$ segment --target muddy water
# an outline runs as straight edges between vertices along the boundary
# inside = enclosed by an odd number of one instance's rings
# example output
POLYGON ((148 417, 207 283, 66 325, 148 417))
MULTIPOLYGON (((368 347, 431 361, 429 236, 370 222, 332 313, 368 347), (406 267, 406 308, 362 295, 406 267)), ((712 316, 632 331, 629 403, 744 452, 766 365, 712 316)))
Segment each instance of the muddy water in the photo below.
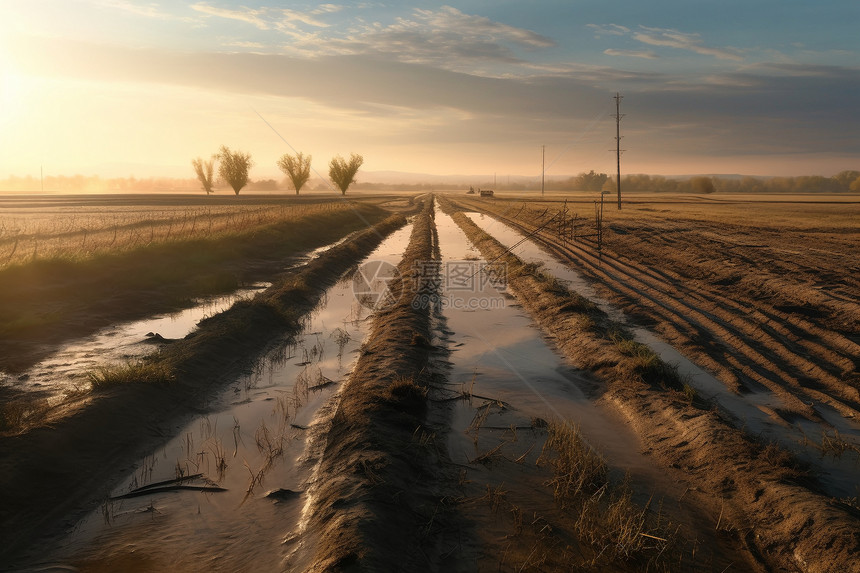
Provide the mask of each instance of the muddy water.
MULTIPOLYGON (((52 558, 52 562, 86 568, 122 564, 122 570, 174 570, 271 571, 288 569, 309 550, 306 540, 296 535, 305 501, 304 488, 315 460, 306 450, 308 438, 327 403, 335 398, 354 361, 358 349, 367 334, 370 312, 355 299, 349 277, 328 290, 321 306, 309 316, 301 336, 269 355, 257 368, 226 391, 219 402, 210 406, 210 414, 191 419, 172 440, 137 465, 112 495, 116 498, 151 483, 168 482, 165 487, 222 488, 227 491, 174 490, 110 501, 76 525, 52 558), (182 482, 169 481, 184 476, 196 476, 182 482)), ((382 260, 397 265, 408 242, 411 225, 390 235, 366 260, 382 260)))
POLYGON ((825 405, 817 405, 817 410, 831 427, 807 422, 786 423, 773 412, 781 406, 779 397, 767 391, 738 395, 731 392, 720 381, 649 330, 637 325, 619 309, 600 297, 586 279, 574 269, 557 260, 517 230, 488 216, 478 213, 466 213, 476 224, 526 262, 541 264, 545 270, 566 284, 569 288, 595 303, 614 320, 623 324, 631 331, 637 341, 647 345, 666 362, 677 365, 679 373, 705 398, 717 402, 722 409, 733 417, 736 425, 751 434, 767 441, 774 441, 796 453, 800 459, 817 469, 817 475, 829 494, 838 497, 860 497, 860 486, 856 477, 860 467, 860 456, 849 451, 840 457, 824 456, 816 445, 826 430, 832 437, 836 431, 845 438, 860 444, 860 428, 825 405))
MULTIPOLYGON (((684 496, 684 487, 674 481, 647 456, 642 454, 640 441, 619 416, 593 399, 594 386, 559 354, 512 296, 485 289, 473 295, 451 286, 452 263, 475 258, 476 254, 464 234, 449 216, 437 210, 436 223, 443 260, 444 291, 442 336, 448 342, 451 391, 469 390, 475 398, 453 402, 453 418, 448 448, 453 461, 468 469, 465 478, 505 488, 508 500, 537 515, 554 512, 552 494, 544 482, 548 475, 531 470, 540 454, 545 435, 540 420, 561 420, 578 426, 588 443, 605 458, 616 480, 620 481, 629 472, 634 484, 634 499, 643 506, 651 501, 665 500, 675 523, 680 523, 687 539, 706 539, 714 525, 709 518, 675 502, 684 496), (488 464, 475 462, 502 443, 501 457, 488 464), (487 297, 488 302, 469 305, 450 301, 468 296, 487 297)), ((731 551, 711 544, 709 558, 718 562, 731 551)), ((507 535, 510 531, 499 530, 490 532, 497 537, 507 535)))
POLYGON ((166 339, 180 339, 195 329, 198 322, 204 318, 224 311, 237 301, 252 297, 261 290, 268 287, 270 283, 257 283, 225 295, 197 300, 194 306, 172 313, 158 315, 137 321, 115 324, 104 328, 92 335, 64 344, 50 356, 16 377, 5 376, 4 384, 12 386, 17 390, 39 393, 50 399, 62 398, 66 392, 90 388, 85 374, 96 367, 135 359, 152 352, 154 343, 158 343, 157 335, 166 339))
MULTIPOLYGON (((575 420, 581 424, 595 447, 610 454, 614 465, 627 469, 650 465, 637 452, 636 439, 631 432, 617 431, 618 421, 606 419, 606 415, 585 395, 591 384, 557 354, 528 315, 510 294, 490 286, 473 291, 460 288, 452 277, 458 264, 471 264, 478 280, 486 274, 478 270, 486 264, 482 259, 470 260, 477 256, 465 235, 448 215, 437 209, 436 224, 443 261, 444 312, 452 370, 449 380, 475 394, 499 399, 510 405, 503 410, 493 412, 484 425, 488 427, 507 427, 515 418, 518 425, 530 425, 532 418, 575 420)), ((459 451, 466 456, 456 461, 467 462, 483 452, 475 451, 473 440, 464 434, 474 415, 474 406, 464 403, 457 408, 452 436, 452 456, 459 451)))
MULTIPOLYGON (((190 307, 175 312, 156 315, 140 320, 118 323, 102 329, 92 335, 65 343, 49 356, 24 372, 12 377, 0 371, 0 385, 11 386, 16 390, 36 393, 51 400, 61 399, 66 393, 89 388, 85 373, 99 366, 136 359, 152 352, 154 343, 159 343, 157 335, 165 339, 181 339, 193 331, 202 319, 222 312, 240 300, 251 298, 261 290, 267 288, 271 283, 259 282, 248 285, 228 294, 197 299, 190 307)), ((320 247, 305 254, 291 258, 282 270, 286 271, 304 265, 345 240, 320 247)))

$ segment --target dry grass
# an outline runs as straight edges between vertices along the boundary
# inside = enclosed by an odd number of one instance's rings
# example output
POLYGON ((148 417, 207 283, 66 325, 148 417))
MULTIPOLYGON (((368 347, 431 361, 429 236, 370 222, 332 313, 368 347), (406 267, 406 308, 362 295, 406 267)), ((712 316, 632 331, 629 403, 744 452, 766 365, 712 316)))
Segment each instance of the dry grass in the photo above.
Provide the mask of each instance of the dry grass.
POLYGON ((35 400, 29 399, 24 400, 14 400, 4 403, 0 403, 0 434, 15 434, 23 431, 29 427, 41 424, 45 419, 51 407, 50 402, 46 399, 35 400))
POLYGON ((837 429, 834 429, 834 433, 831 435, 826 430, 822 433, 822 437, 820 447, 823 455, 831 455, 838 458, 847 452, 852 452, 860 457, 860 444, 846 439, 841 435, 837 429))
POLYGON ((641 508, 634 502, 628 476, 622 483, 613 483, 610 479, 608 467, 604 459, 584 440, 577 427, 567 423, 553 421, 548 424, 548 436, 538 463, 552 468, 553 476, 549 483, 553 487, 556 503, 573 519, 573 529, 580 541, 588 544, 595 552, 588 561, 591 566, 599 566, 608 562, 614 563, 632 561, 661 564, 661 559, 669 559, 669 550, 677 541, 676 531, 672 531, 659 512, 653 516, 649 504, 641 508))
POLYGON ((45 259, 80 260, 104 253, 120 253, 141 247, 175 241, 209 239, 217 236, 241 233, 260 226, 297 220, 307 216, 338 212, 352 207, 346 202, 325 202, 327 203, 287 205, 187 206, 171 208, 106 208, 85 212, 72 208, 52 210, 22 210, 8 209, 0 225, 0 268, 45 259))
POLYGON ((105 390, 114 387, 134 383, 159 384, 168 384, 174 380, 173 372, 166 364, 156 361, 139 360, 125 364, 99 367, 87 373, 86 377, 91 385, 93 391, 105 390))

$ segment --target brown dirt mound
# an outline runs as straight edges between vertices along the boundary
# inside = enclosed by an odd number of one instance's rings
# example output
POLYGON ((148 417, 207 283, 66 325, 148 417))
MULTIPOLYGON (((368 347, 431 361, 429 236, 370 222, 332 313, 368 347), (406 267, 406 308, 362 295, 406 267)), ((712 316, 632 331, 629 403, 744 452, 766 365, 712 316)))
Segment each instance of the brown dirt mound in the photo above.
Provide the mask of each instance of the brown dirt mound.
POLYGON ((426 398, 430 382, 429 363, 431 357, 430 306, 413 304, 421 295, 415 262, 439 259, 434 251, 432 201, 427 201, 421 213, 416 219, 410 243, 399 266, 401 279, 388 286, 399 296, 394 306, 377 314, 367 342, 343 392, 325 438, 325 450, 309 494, 313 501, 311 529, 318 540, 312 571, 349 571, 354 570, 413 571, 443 568, 444 555, 452 552, 437 550, 443 528, 445 474, 439 452, 423 446, 417 438, 425 428, 428 404, 426 398))

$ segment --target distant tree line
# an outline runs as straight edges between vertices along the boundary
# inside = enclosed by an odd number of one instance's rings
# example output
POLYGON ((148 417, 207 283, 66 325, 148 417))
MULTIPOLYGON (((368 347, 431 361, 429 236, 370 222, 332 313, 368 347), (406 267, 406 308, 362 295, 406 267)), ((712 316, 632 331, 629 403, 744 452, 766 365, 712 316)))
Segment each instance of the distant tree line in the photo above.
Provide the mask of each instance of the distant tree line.
MULTIPOLYGON (((860 171, 852 170, 845 170, 832 177, 816 176, 781 177, 721 177, 697 176, 686 178, 673 178, 656 175, 636 174, 622 176, 622 190, 630 192, 677 193, 825 193, 860 192, 860 171)), ((546 180, 545 189, 551 191, 611 191, 616 189, 615 177, 590 171, 565 179, 546 180)), ((527 185, 519 184, 498 186, 497 188, 540 189, 539 182, 530 181, 527 185)))
POLYGON ((687 179, 678 179, 644 175, 631 175, 622 177, 622 189, 629 191, 683 193, 689 192, 698 193, 716 192, 725 193, 825 193, 860 192, 860 171, 845 170, 832 177, 816 176, 781 177, 756 177, 746 176, 733 178, 727 177, 694 177, 687 179))
POLYGON ((469 186, 461 183, 456 184, 436 183, 418 183, 410 184, 382 183, 364 182, 355 185, 355 189, 359 190, 376 191, 401 191, 420 192, 443 191, 459 191, 469 186))
MULTIPOLYGON (((773 193, 860 192, 860 171, 845 170, 832 177, 814 176, 784 177, 711 177, 669 178, 657 175, 634 174, 622 176, 622 191, 627 192, 677 193, 773 193)), ((33 176, 0 178, 0 191, 39 192, 43 187, 46 192, 88 193, 105 192, 166 192, 171 191, 192 192, 204 187, 199 172, 197 178, 136 177, 112 178, 79 175, 67 176, 46 176, 43 181, 33 176)), ((589 170, 571 178, 546 180, 546 191, 614 191, 616 187, 614 177, 589 170)), ((252 180, 249 176, 243 188, 256 191, 275 191, 293 189, 298 193, 303 187, 317 190, 332 189, 321 179, 307 179, 297 188, 287 169, 287 176, 283 180, 268 179, 252 180)), ((393 191, 397 190, 412 191, 456 191, 469 188, 469 181, 459 184, 441 183, 395 184, 355 183, 354 175, 350 187, 361 190, 393 191)), ((479 182, 478 187, 517 190, 540 190, 539 178, 508 183, 479 182)), ((211 179, 215 172, 213 163, 210 176, 206 161, 198 158, 192 162, 196 173, 198 160, 204 177, 211 179)), ((310 156, 302 156, 309 170, 310 156)))

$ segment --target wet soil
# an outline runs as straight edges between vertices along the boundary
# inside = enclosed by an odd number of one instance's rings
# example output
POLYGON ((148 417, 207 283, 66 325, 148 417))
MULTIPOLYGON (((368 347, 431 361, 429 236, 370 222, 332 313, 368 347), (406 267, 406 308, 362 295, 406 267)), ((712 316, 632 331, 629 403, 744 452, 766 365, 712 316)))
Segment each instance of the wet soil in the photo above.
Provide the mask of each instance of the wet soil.
POLYGON ((845 419, 832 412, 823 424, 813 423, 803 418, 787 421, 776 412, 778 398, 768 391, 738 394, 730 391, 722 382, 696 364, 649 329, 637 324, 612 304, 598 295, 593 285, 575 269, 543 250, 533 241, 514 229, 487 215, 475 213, 466 214, 486 232, 510 249, 525 262, 540 265, 541 270, 560 280, 567 288, 576 292, 593 302, 613 320, 629 330, 634 340, 647 346, 665 362, 674 366, 681 377, 702 400, 708 401, 739 428, 759 441, 773 442, 790 451, 812 471, 826 492, 836 498, 850 499, 860 495, 860 484, 855 477, 860 466, 860 451, 822 451, 821 444, 836 436, 846 440, 854 440, 860 436, 860 430, 851 419, 845 419))
MULTIPOLYGON (((279 360, 294 361, 298 347, 313 355, 307 316, 340 277, 405 220, 395 216, 277 280, 264 293, 204 320, 193 334, 163 346, 151 359, 167 366, 176 378, 170 387, 136 384, 78 398, 54 426, 0 439, 0 489, 1 563, 51 544, 62 529, 92 527, 77 519, 98 507, 108 495, 132 493, 140 484, 171 480, 169 464, 181 454, 176 470, 186 476, 203 467, 205 478, 184 478, 167 487, 204 488, 170 501, 107 504, 105 517, 132 524, 88 545, 72 562, 89 570, 236 569, 255 562, 265 570, 362 571, 586 570, 811 571, 856 571, 859 510, 825 494, 821 482, 782 448, 752 439, 723 408, 686 391, 672 368, 659 361, 644 364, 624 326, 536 265, 523 263, 461 213, 452 216, 478 249, 472 249, 447 216, 435 218, 432 199, 424 197, 413 223, 409 244, 398 264, 399 277, 389 284, 393 304, 376 310, 349 377, 312 384, 293 369, 295 402, 280 401, 279 360), (666 500, 667 511, 650 512, 674 523, 692 543, 666 544, 660 529, 647 529, 653 543, 633 557, 598 548, 599 528, 583 532, 553 494, 553 474, 541 452, 550 418, 579 420, 583 434, 607 456, 613 480, 634 488, 633 503, 646 508, 652 496, 666 500), (463 261, 498 260, 507 263, 509 293, 498 295, 506 309, 452 306, 462 291, 434 287, 453 278, 437 263, 457 259, 461 247, 463 261), (220 483, 207 475, 218 473, 219 449, 232 435, 246 459, 251 482, 238 509, 235 495, 245 485, 235 464, 220 483), (186 548, 181 559, 166 555, 172 542, 186 548), (224 388, 233 384, 235 397, 224 410, 224 388), (152 453, 173 436, 158 463, 152 453), (207 550, 207 539, 222 539, 218 551, 207 550), (249 421, 269 420, 252 435, 249 421)), ((540 212, 514 212, 489 202, 471 202, 531 232, 540 212)), ((842 394, 828 411, 816 403, 803 420, 818 424, 853 404, 842 394)), ((827 318, 808 304, 782 301, 774 312, 798 311, 811 322, 827 318)), ((417 200, 387 198, 385 205, 408 210, 417 200)), ((536 237, 549 247, 567 254, 571 246, 536 237)), ((303 355, 300 368, 325 365, 303 355)))
MULTIPOLYGON (((253 372, 236 380, 179 431, 175 437, 137 463, 101 507, 76 524, 73 532, 57 544, 52 552, 34 556, 33 564, 74 567, 86 571, 108 569, 122 562, 125 569, 195 571, 204 563, 207 569, 268 571, 305 569, 300 564, 315 551, 304 513, 308 500, 308 485, 319 462, 319 454, 309 445, 325 433, 331 409, 366 339, 372 311, 353 295, 353 275, 348 274, 327 290, 317 307, 302 320, 303 331, 265 355, 253 368, 253 372)), ((390 234, 365 260, 398 264, 411 232, 410 224, 390 234)))
POLYGON ((399 266, 399 277, 388 286, 396 296, 394 304, 377 312, 370 335, 353 372, 340 395, 328 427, 319 444, 321 460, 309 492, 308 529, 316 538, 316 551, 306 568, 311 571, 384 570, 456 570, 457 526, 452 525, 446 492, 455 478, 445 466, 445 451, 434 447, 434 429, 427 424, 431 414, 426 396, 437 377, 431 365, 431 318, 432 304, 428 304, 422 281, 421 265, 438 259, 432 216, 432 201, 428 198, 414 222, 412 237, 399 266))
MULTIPOLYGON (((636 365, 609 340, 599 336, 601 318, 536 275, 528 274, 513 282, 522 302, 552 335, 565 354, 579 365, 592 371, 605 384, 603 400, 611 404, 625 417, 640 436, 648 452, 670 471, 677 470, 678 479, 685 480, 702 505, 719 512, 717 530, 737 538, 752 559, 765 569, 785 568, 809 571, 821 571, 856 568, 854 556, 859 549, 857 511, 820 493, 814 482, 792 463, 789 456, 777 448, 756 443, 716 412, 692 403, 681 394, 659 380, 645 380, 637 374, 636 365)), ((461 214, 457 219, 487 257, 504 257, 513 268, 521 264, 461 214)))
MULTIPOLYGON (((856 226, 846 222, 827 223, 828 218, 859 211, 856 204, 837 204, 819 214, 822 225, 814 227, 815 218, 792 217, 786 225, 768 226, 766 210, 748 224, 742 221, 756 206, 748 204, 735 210, 733 220, 709 220, 699 213, 644 213, 634 208, 623 211, 623 218, 608 225, 600 254, 588 220, 579 219, 579 238, 561 237, 554 222, 533 237, 551 252, 592 279, 595 287, 604 296, 718 377, 733 393, 765 392, 773 395, 772 408, 789 422, 799 416, 817 424, 833 415, 860 421, 860 280, 856 252, 860 239, 856 226)), ((564 207, 560 204, 547 204, 548 210, 532 208, 498 202, 479 206, 530 234, 564 207)), ((782 214, 777 208, 771 217, 776 220, 782 214)))
POLYGON ((244 285, 266 280, 290 267, 292 255, 334 242, 351 232, 383 219, 387 212, 369 205, 359 205, 355 209, 317 215, 304 220, 275 225, 239 236, 144 247, 131 252, 81 261, 47 260, 0 270, 0 371, 13 378, 46 357, 59 345, 70 340, 90 335, 119 321, 131 321, 192 306, 194 298, 230 292, 244 285))
POLYGON ((458 284, 456 270, 465 266, 479 275, 490 266, 478 254, 457 224, 446 214, 437 210, 436 221, 443 261, 443 337, 450 351, 448 396, 453 411, 447 449, 460 470, 458 512, 476 525, 472 548, 474 570, 566 570, 580 568, 613 571, 656 570, 723 571, 748 561, 732 538, 714 535, 710 512, 686 495, 685 486, 642 450, 640 439, 613 407, 600 400, 601 386, 588 371, 580 370, 563 357, 553 339, 545 336, 513 294, 516 290, 458 284), (616 549, 621 545, 608 540, 617 532, 595 523, 585 534, 576 523, 583 510, 576 505, 561 507, 550 484, 555 479, 544 454, 549 422, 572 427, 610 467, 612 488, 623 488, 626 482, 632 490, 631 519, 636 507, 646 515, 651 544, 631 550, 616 549))
POLYGON ((151 451, 154 446, 181 428, 181 421, 204 404, 214 392, 249 368, 267 347, 301 331, 301 317, 315 307, 327 287, 335 283, 343 273, 379 244, 383 237, 406 222, 399 214, 358 234, 309 263, 298 272, 285 276, 251 301, 237 303, 227 311, 201 322, 197 330, 185 339, 166 345, 153 359, 165 364, 174 374, 175 381, 167 387, 134 383, 81 397, 64 405, 50 426, 0 439, 0 518, 4 543, 0 550, 0 560, 7 563, 22 550, 56 534, 63 520, 71 516, 72 522, 102 501, 125 469, 151 451))

